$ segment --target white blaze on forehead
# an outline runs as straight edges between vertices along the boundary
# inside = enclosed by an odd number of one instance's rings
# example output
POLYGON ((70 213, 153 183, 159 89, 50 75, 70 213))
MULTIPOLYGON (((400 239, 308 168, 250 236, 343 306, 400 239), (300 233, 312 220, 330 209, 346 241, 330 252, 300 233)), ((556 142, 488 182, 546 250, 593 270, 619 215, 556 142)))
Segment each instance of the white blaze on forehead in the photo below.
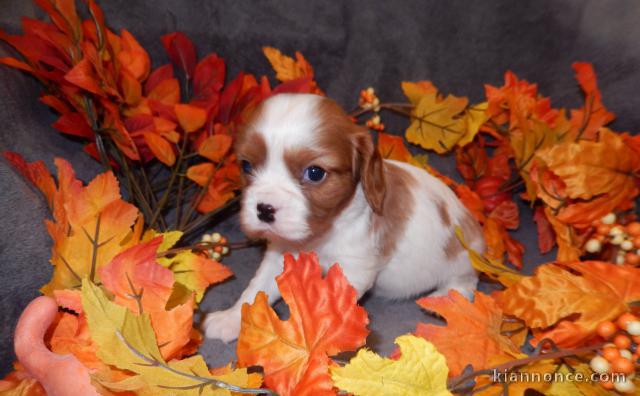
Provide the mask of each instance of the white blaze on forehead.
POLYGON ((270 98, 264 102, 258 117, 254 119, 250 127, 255 133, 262 135, 266 146, 267 156, 265 163, 254 170, 252 183, 243 191, 243 208, 240 219, 248 230, 267 231, 278 237, 293 240, 302 240, 309 235, 310 230, 307 220, 309 213, 308 204, 296 176, 292 176, 285 161, 286 150, 304 147, 314 147, 318 128, 321 124, 318 114, 318 108, 322 98, 316 95, 300 94, 280 94, 270 98), (276 209, 275 220, 269 224, 262 223, 257 217, 256 207, 258 203, 268 203, 276 209))
POLYGON ((267 99, 264 103, 259 117, 253 121, 252 129, 263 136, 267 146, 268 157, 282 157, 285 148, 314 146, 315 132, 320 125, 318 110, 322 97, 310 94, 279 94, 267 99))

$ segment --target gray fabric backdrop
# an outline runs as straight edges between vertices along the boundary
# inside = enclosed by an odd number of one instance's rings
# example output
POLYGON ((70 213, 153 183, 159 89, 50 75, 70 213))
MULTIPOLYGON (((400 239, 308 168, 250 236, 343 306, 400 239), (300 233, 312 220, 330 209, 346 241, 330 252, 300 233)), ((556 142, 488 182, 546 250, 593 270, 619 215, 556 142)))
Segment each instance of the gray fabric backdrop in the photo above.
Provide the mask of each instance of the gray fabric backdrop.
MULTIPOLYGON (((385 100, 401 100, 400 80, 430 79, 445 92, 468 96, 472 101, 482 99, 484 83, 501 84, 505 70, 510 69, 530 81, 538 82, 543 93, 552 97, 555 106, 578 106, 582 99, 570 66, 576 60, 594 62, 606 106, 619 116, 613 127, 619 130, 640 130, 640 23, 640 1, 503 0, 461 1, 209 1, 111 1, 101 1, 109 25, 115 29, 128 28, 149 51, 155 65, 167 62, 158 37, 178 28, 194 39, 200 56, 214 51, 226 59, 231 77, 241 70, 273 76, 261 52, 262 45, 273 45, 288 53, 301 50, 315 68, 320 87, 347 108, 355 106, 359 89, 372 85, 385 100)), ((0 161, 0 376, 8 371, 13 360, 11 337, 18 315, 50 276, 51 268, 48 263, 50 242, 42 222, 48 213, 42 200, 6 163, 0 161)), ((81 146, 54 131, 50 126, 56 116, 36 100, 40 89, 35 81, 16 71, 0 68, 0 150, 17 150, 29 160, 43 159, 50 166, 55 155, 69 159, 85 182, 99 172, 99 166, 80 151, 81 146)), ((417 321, 431 321, 413 301, 390 302, 371 298, 364 300, 372 318, 370 346, 388 353, 396 336, 414 329, 417 321)), ((259 249, 239 251, 225 261, 236 273, 236 278, 210 290, 203 304, 204 309, 226 308, 235 300, 259 263, 259 249)), ((42 17, 42 13, 27 0, 0 0, 0 28, 17 34, 21 16, 42 17)), ((527 271, 550 256, 542 258, 536 253, 536 238, 529 211, 524 210, 522 225, 516 236, 527 245, 527 271)), ((222 365, 233 358, 235 346, 209 341, 201 349, 210 364, 222 365)), ((431 163, 446 174, 455 175, 452 158, 431 155, 431 163)), ((217 227, 235 240, 242 237, 233 218, 217 227)), ((385 118, 392 131, 401 132, 407 121, 385 118)), ((12 53, 6 45, 0 43, 0 57, 12 53)))

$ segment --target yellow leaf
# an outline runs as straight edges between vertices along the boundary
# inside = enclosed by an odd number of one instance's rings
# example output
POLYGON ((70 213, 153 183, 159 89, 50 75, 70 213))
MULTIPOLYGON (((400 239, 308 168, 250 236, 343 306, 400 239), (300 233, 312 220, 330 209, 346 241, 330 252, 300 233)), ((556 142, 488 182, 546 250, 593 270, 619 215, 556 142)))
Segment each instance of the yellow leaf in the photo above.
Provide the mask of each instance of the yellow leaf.
POLYGON ((580 395, 585 396, 602 396, 611 395, 612 393, 606 390, 597 382, 584 381, 579 381, 576 377, 588 378, 592 375, 592 371, 587 364, 583 363, 572 367, 573 371, 570 371, 566 365, 562 365, 558 371, 563 376, 566 378, 575 378, 575 380, 554 381, 551 385, 545 392, 545 396, 576 396, 580 395))
POLYGON ((456 227, 455 233, 462 245, 468 252, 472 266, 478 271, 482 272, 490 278, 499 282, 505 286, 510 286, 516 283, 522 279, 523 275, 504 265, 498 260, 490 259, 476 251, 466 244, 460 227, 456 227))
POLYGON ((40 290, 45 294, 50 295, 56 290, 78 287, 82 278, 98 279, 98 270, 109 262, 118 253, 123 249, 131 235, 131 227, 135 222, 138 212, 136 208, 120 198, 119 185, 114 175, 110 172, 99 175, 84 188, 72 173, 65 176, 63 170, 69 165, 61 160, 58 164, 60 177, 58 193, 59 204, 65 208, 65 212, 58 215, 55 223, 49 223, 48 228, 53 239, 52 257, 50 261, 55 267, 51 281, 40 290), (66 186, 73 186, 72 190, 65 193, 66 186))
POLYGON ((447 389, 448 370, 444 358, 435 348, 432 344, 421 338, 410 335, 404 335, 396 338, 396 344, 400 346, 401 356, 397 361, 381 357, 365 348, 360 350, 354 358, 344 367, 331 367, 331 373, 335 386, 344 391, 357 395, 375 396, 380 395, 427 395, 437 396, 452 395, 447 389))
MULTIPOLYGON (((92 339, 97 347, 97 355, 103 362, 124 370, 128 370, 138 375, 143 382, 153 387, 155 395, 175 395, 178 388, 181 395, 230 395, 230 391, 215 387, 214 382, 223 380, 210 374, 203 358, 199 354, 185 359, 165 362, 158 347, 150 319, 148 314, 135 315, 126 308, 111 302, 100 288, 84 278, 82 286, 82 302, 92 339)), ((248 381, 248 376, 241 377, 243 372, 223 376, 227 383, 245 378, 238 386, 245 386, 248 381)))
POLYGON ((276 72, 276 79, 283 82, 285 81, 294 80, 303 77, 313 77, 313 71, 302 55, 298 51, 296 54, 297 60, 283 54, 278 49, 271 47, 263 47, 263 52, 276 72))
POLYGON ((467 98, 450 95, 441 101, 437 99, 436 92, 422 96, 419 103, 412 112, 412 121, 406 132, 406 137, 409 142, 419 145, 424 148, 433 150, 439 153, 444 153, 450 150, 464 138, 467 133, 467 124, 463 114, 468 102, 467 98))
POLYGON ((429 81, 424 81, 412 82, 402 81, 401 86, 403 92, 411 104, 417 106, 423 96, 434 93, 438 94, 437 93, 437 88, 429 81))
POLYGON ((483 102, 468 108, 465 113, 466 129, 466 134, 458 141, 457 145, 461 147, 471 142, 479 131, 481 126, 489 119, 487 112, 488 106, 488 102, 483 102))

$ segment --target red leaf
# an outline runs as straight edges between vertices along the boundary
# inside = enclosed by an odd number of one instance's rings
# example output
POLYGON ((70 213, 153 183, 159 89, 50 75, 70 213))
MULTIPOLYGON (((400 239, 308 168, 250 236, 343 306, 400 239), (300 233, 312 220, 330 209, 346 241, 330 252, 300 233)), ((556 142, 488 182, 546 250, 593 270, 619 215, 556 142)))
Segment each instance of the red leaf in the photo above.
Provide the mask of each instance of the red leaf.
POLYGON ((63 78, 69 82, 92 93, 99 95, 104 95, 97 77, 91 64, 87 58, 83 58, 80 62, 73 67, 63 78))
POLYGON ((556 243, 555 238, 555 233, 551 224, 548 220, 545 214, 544 207, 541 205, 536 208, 533 218, 537 225, 538 237, 538 246, 541 253, 546 253, 552 250, 556 243))
POLYGON ((82 114, 75 112, 69 112, 60 116, 52 125, 56 129, 66 134, 77 136, 93 140, 94 138, 94 134, 91 128, 82 114))
POLYGON ((195 69, 195 72, 193 82, 193 89, 194 99, 198 99, 202 100, 218 94, 224 85, 225 75, 225 65, 223 59, 212 53, 200 61, 195 69))
POLYGON ((575 62, 572 66, 576 73, 576 77, 585 95, 585 105, 583 109, 571 111, 571 125, 582 138, 589 139, 595 139, 600 128, 615 119, 615 115, 607 110, 602 103, 601 98, 601 94, 598 88, 595 72, 591 63, 583 62, 575 62))
POLYGON ((48 106, 54 109, 61 114, 65 114, 72 111, 68 104, 59 98, 55 96, 51 95, 43 95, 38 99, 48 106))
POLYGON ((172 63, 183 71, 188 79, 192 79, 196 65, 196 50, 191 40, 182 32, 175 32, 162 36, 161 39, 162 43, 172 63))
POLYGON ((147 96, 163 81, 174 77, 173 70, 173 66, 170 64, 166 64, 155 69, 149 76, 145 83, 144 88, 144 95, 147 96))

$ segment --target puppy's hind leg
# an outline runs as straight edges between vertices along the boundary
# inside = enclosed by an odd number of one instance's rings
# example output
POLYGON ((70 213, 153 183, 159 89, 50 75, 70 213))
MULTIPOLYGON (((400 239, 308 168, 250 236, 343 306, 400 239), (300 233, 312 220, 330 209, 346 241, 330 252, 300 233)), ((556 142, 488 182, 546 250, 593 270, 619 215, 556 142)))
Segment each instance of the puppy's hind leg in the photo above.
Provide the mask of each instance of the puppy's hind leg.
POLYGON ((449 290, 454 289, 471 301, 473 301, 473 296, 476 289, 478 278, 476 272, 470 272, 455 276, 448 279, 434 290, 429 296, 448 296, 449 290))

